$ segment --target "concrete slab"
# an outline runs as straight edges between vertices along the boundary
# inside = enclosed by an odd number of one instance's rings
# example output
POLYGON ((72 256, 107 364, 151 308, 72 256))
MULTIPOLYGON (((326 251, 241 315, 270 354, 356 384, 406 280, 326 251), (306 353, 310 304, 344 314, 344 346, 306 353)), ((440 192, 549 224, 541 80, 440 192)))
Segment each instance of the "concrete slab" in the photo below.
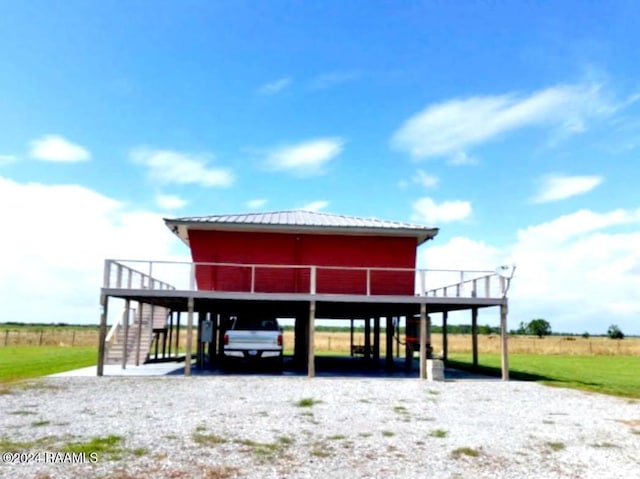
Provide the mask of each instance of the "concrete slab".
MULTIPOLYGON (((103 373, 107 377, 135 377, 184 376, 185 362, 165 362, 163 363, 151 363, 138 366, 131 365, 122 370, 121 365, 105 365, 103 373)), ((352 369, 346 369, 322 362, 322 367, 317 368, 317 377, 343 377, 384 378, 382 377, 417 379, 418 374, 417 370, 406 371, 402 368, 397 368, 393 370, 356 368, 352 369)), ((444 372, 445 381, 499 381, 500 378, 492 377, 454 369, 446 368, 444 372)), ((272 372, 237 370, 239 371, 226 372, 218 370, 199 369, 192 364, 191 372, 193 376, 250 375, 258 374, 263 375, 274 375, 272 372)), ((75 370, 54 374, 49 377, 97 377, 97 366, 92 366, 75 370)), ((285 367, 284 373, 275 375, 281 376, 306 376, 305 372, 295 371, 285 367)))

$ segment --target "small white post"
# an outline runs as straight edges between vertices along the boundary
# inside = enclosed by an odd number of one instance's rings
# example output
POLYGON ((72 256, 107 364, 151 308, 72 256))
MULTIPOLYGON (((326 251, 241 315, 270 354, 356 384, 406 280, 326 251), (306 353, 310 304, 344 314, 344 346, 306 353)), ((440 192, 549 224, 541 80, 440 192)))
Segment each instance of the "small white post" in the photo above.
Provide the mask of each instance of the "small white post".
POLYGON ((419 271, 420 281, 420 296, 425 295, 426 297, 426 272, 425 270, 421 270, 419 271))
POLYGON ((369 296, 371 295, 371 270, 372 269, 368 268, 366 270, 366 295, 369 296))
POLYGON ((311 266, 310 273, 310 294, 316 294, 316 281, 317 267, 315 266, 311 266))
POLYGON ((152 275, 153 263, 152 261, 149 261, 148 276, 149 274, 149 289, 154 289, 154 280, 152 275))

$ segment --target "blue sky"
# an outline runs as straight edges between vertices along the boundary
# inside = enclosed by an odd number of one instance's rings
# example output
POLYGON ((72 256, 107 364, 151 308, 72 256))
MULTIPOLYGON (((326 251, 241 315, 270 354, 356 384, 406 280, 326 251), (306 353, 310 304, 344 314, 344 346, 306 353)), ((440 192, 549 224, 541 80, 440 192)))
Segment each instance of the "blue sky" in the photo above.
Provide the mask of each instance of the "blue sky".
MULTIPOLYGON (((614 322, 627 334, 640 334, 640 207, 637 186, 640 144, 639 5, 635 2, 309 2, 277 1, 95 2, 71 1, 0 2, 0 215, 5 233, 0 239, 0 315, 2 320, 98 322, 97 302, 103 258, 184 258, 187 249, 167 231, 160 218, 302 208, 351 215, 408 221, 441 227, 440 236, 420 250, 418 266, 434 268, 489 268, 511 261, 518 265, 511 295, 511 325, 544 316, 556 331, 603 333, 614 322)), ((497 312, 482 312, 481 321, 495 323, 497 312)))

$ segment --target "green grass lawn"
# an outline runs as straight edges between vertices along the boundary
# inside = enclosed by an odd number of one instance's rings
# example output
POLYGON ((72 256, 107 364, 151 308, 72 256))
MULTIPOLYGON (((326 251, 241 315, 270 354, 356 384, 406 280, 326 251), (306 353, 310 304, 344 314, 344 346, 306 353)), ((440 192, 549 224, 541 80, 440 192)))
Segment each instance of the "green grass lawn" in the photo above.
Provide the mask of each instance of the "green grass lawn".
MULTIPOLYGON (((632 398, 640 398, 640 356, 604 356, 538 355, 514 354, 509 356, 510 377, 514 379, 534 380, 548 385, 573 388, 590 391, 632 398)), ((478 357, 481 370, 487 373, 500 375, 500 356, 496 354, 483 354, 478 357)), ((450 366, 468 369, 471 365, 471 358, 469 354, 450 354, 450 366)))
POLYGON ((10 382, 22 379, 37 377, 94 365, 97 363, 97 347, 85 347, 9 346, 0 348, 0 382, 10 382))

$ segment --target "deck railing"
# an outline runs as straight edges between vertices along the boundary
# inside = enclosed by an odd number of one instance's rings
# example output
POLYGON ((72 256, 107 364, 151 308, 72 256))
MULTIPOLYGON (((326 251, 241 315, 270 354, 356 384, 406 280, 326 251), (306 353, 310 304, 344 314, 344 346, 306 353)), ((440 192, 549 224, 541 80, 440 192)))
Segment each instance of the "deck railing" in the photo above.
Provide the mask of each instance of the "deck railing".
POLYGON ((366 267, 337 267, 333 266, 180 262, 107 259, 105 264, 103 287, 108 289, 203 290, 255 293, 274 292, 312 294, 352 294, 367 295, 390 294, 461 298, 500 298, 505 294, 507 283, 506 279, 492 271, 366 267))

